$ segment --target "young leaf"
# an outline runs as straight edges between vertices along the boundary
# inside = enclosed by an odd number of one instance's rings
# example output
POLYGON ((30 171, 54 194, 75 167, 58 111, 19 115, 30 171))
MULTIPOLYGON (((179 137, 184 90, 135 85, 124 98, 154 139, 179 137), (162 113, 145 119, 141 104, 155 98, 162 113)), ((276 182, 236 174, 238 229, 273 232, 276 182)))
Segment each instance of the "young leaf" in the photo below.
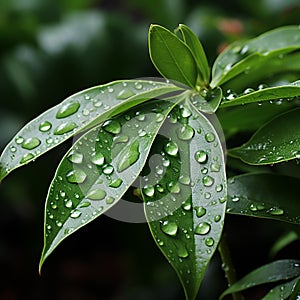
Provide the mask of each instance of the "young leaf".
POLYGON ((176 97, 173 102, 162 100, 152 101, 133 108, 129 111, 107 121, 82 136, 73 146, 60 163, 49 190, 45 211, 45 242, 40 264, 40 268, 44 261, 62 240, 106 211, 113 205, 118 202, 139 174, 145 162, 153 141, 158 131, 169 112, 176 103, 176 97))
POLYGON ((300 153, 299 151, 300 147, 300 129, 298 125, 300 116, 300 109, 295 109, 282 114, 276 117, 256 131, 249 141, 243 145, 234 149, 228 150, 228 154, 234 157, 236 157, 247 163, 259 165, 276 163, 293 159, 298 158, 300 153))
POLYGON ((220 107, 224 108, 227 107, 252 103, 256 102, 271 101, 286 99, 292 100, 295 97, 300 97, 300 80, 295 82, 288 85, 272 87, 244 94, 235 98, 231 100, 222 102, 220 107))
POLYGON ((230 178, 228 181, 228 190, 227 213, 255 217, 271 219, 288 222, 300 225, 300 221, 299 217, 300 213, 300 204, 298 200, 298 185, 300 184, 300 180, 297 178, 281 175, 271 174, 263 174, 256 173, 252 174, 246 174, 230 178))
POLYGON ((269 31, 255 38, 245 42, 240 42, 234 43, 221 53, 213 65, 211 86, 214 87, 219 86, 237 75, 249 70, 251 67, 255 67, 267 60, 271 59, 271 58, 291 52, 300 48, 300 28, 297 26, 288 26, 269 31))
POLYGON ((184 41, 190 49, 193 55, 198 68, 198 70, 205 84, 208 84, 210 79, 210 68, 202 45, 199 39, 198 38, 189 27, 183 24, 178 25, 178 29, 181 33, 183 37, 184 41))
POLYGON ((145 171, 154 170, 145 176, 142 192, 145 202, 145 211, 151 232, 158 246, 177 273, 185 291, 186 299, 195 299, 206 269, 217 247, 223 227, 226 195, 226 181, 224 156, 221 143, 213 125, 204 115, 199 113, 190 103, 186 102, 175 108, 170 115, 169 121, 164 124, 159 137, 155 141, 150 155, 149 166, 145 171))
POLYGON ((174 80, 190 87, 195 88, 198 76, 197 67, 194 57, 189 47, 174 34, 160 25, 151 25, 149 32, 149 37, 148 37, 150 57, 157 70, 167 79, 174 80))
POLYGON ((279 260, 265 265, 251 272, 237 282, 230 286, 227 290, 223 292, 219 299, 223 299, 227 295, 242 291, 255 286, 267 283, 277 282, 278 281, 291 279, 296 277, 300 275, 300 261, 296 260, 279 260))
POLYGON ((108 118, 129 108, 145 101, 179 89, 179 88, 171 84, 164 82, 157 82, 142 80, 124 80, 122 81, 116 81, 108 84, 95 87, 82 91, 68 98, 58 105, 45 112, 30 122, 21 129, 3 151, 0 160, 0 181, 13 170, 30 162, 74 135, 78 132, 100 123, 108 118))

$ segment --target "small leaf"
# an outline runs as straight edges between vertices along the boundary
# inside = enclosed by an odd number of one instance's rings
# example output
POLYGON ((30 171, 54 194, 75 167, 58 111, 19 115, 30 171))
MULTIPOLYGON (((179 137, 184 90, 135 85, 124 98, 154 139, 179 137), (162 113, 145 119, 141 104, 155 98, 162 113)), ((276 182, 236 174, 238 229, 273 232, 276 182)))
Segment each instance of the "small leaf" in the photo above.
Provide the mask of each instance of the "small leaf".
POLYGON ((219 55, 214 64, 212 72, 212 79, 211 86, 214 87, 219 86, 237 75, 249 70, 253 66, 257 66, 274 57, 291 52, 300 48, 300 28, 297 26, 288 26, 269 31, 255 38, 245 42, 238 42, 231 45, 219 55))
POLYGON ((48 110, 30 122, 21 129, 3 151, 0 160, 0 181, 13 170, 36 159, 38 157, 73 136, 80 131, 84 130, 100 123, 106 119, 131 107, 145 101, 179 89, 173 85, 163 82, 157 82, 142 80, 123 80, 87 89, 69 97, 60 104, 48 110))
POLYGON ((72 233, 102 214, 121 199, 123 195, 137 177, 146 161, 152 143, 157 133, 168 113, 176 103, 176 97, 172 103, 166 100, 153 101, 133 108, 125 113, 118 116, 91 130, 80 138, 62 160, 57 170, 49 190, 45 211, 45 242, 40 264, 40 268, 44 261, 57 246, 63 240, 72 233))
POLYGON ((183 24, 179 24, 177 31, 178 29, 181 33, 184 39, 184 41, 190 49, 193 55, 199 71, 203 80, 206 84, 209 82, 210 78, 210 68, 202 45, 198 38, 189 27, 183 24))
POLYGON ((195 299, 206 269, 216 249, 221 236, 225 214, 226 188, 225 166, 223 150, 218 135, 213 126, 207 118, 196 110, 189 102, 184 102, 173 110, 169 118, 169 122, 165 123, 160 132, 160 136, 156 138, 148 160, 149 166, 144 170, 145 180, 142 184, 142 192, 145 202, 145 211, 151 232, 156 243, 177 273, 185 291, 186 299, 195 299))
POLYGON ((299 277, 291 281, 284 283, 281 284, 271 289, 268 293, 268 294, 263 297, 262 300, 266 300, 283 299, 287 299, 293 292, 294 288, 296 284, 299 279, 299 277))
POLYGON ((252 174, 245 174, 228 179, 228 190, 227 213, 255 217, 271 219, 293 223, 299 225, 300 223, 300 204, 298 200, 298 189, 300 182, 298 178, 281 175, 271 174, 262 174, 256 173, 252 174))
POLYGON ((294 109, 276 117, 256 131, 255 133, 248 142, 241 146, 233 149, 228 150, 228 154, 234 157, 236 157, 247 163, 258 165, 271 164, 289 160, 299 158, 300 154, 299 150, 300 148, 300 129, 298 125, 300 116, 300 109, 294 109))
POLYGON ((232 285, 225 291, 223 293, 220 297, 221 300, 227 295, 245 290, 252 287, 263 284, 268 283, 276 282, 278 281, 291 279, 296 277, 300 275, 300 261, 296 260, 279 260, 265 265, 251 272, 237 282, 232 285))
POLYGON ((151 25, 149 32, 149 49, 151 60, 156 68, 166 79, 173 80, 186 85, 195 89, 198 74, 197 73, 197 66, 191 51, 184 42, 179 39, 176 35, 163 27, 158 25, 151 25))

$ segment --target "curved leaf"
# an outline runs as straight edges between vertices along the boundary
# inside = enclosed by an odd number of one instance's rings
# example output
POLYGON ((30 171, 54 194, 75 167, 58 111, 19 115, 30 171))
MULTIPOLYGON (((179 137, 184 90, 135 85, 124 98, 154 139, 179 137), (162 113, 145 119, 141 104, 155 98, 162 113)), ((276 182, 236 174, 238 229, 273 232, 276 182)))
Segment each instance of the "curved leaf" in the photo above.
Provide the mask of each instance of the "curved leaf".
POLYGON ((300 261, 296 260, 279 260, 265 265, 251 272, 237 282, 230 286, 220 297, 221 300, 227 295, 248 289, 249 288, 259 285, 278 281, 291 279, 296 277, 300 275, 300 261))
POLYGON ((295 97, 300 97, 300 80, 295 82, 288 85, 272 87, 256 91, 251 92, 237 97, 231 100, 222 102, 220 107, 224 108, 232 106, 241 105, 257 102, 270 101, 286 99, 292 100, 295 97))
POLYGON ((293 289, 293 291, 291 297, 290 296, 289 300, 298 300, 300 296, 300 277, 298 277, 293 289))
POLYGON ((271 164, 298 158, 300 154, 300 129, 298 125, 300 116, 300 109, 294 109, 276 117, 256 131, 255 133, 248 142, 241 146, 233 149, 228 150, 228 154, 234 157, 236 157, 247 163, 257 165, 271 164))
POLYGON ((271 289, 268 293, 268 294, 263 297, 262 300, 266 300, 283 299, 287 299, 293 292, 294 288, 297 283, 297 282, 299 279, 299 277, 293 280, 279 285, 271 289))
POLYGON ((149 37, 148 37, 150 57, 155 67, 165 78, 179 82, 193 88, 195 87, 198 75, 197 72, 197 66, 191 51, 184 42, 179 39, 176 35, 163 27, 158 25, 151 25, 149 32, 149 37))
POLYGON ((273 57, 294 51, 300 47, 300 30, 298 26, 288 26, 269 31, 249 41, 234 43, 221 53, 213 65, 211 86, 215 87, 224 83, 234 77, 248 70, 253 66, 256 67, 256 66, 273 57))
POLYGON ((297 178, 281 175, 271 174, 262 174, 257 173, 253 174, 245 174, 228 179, 228 191, 227 212, 231 214, 236 214, 254 217, 273 219, 293 223, 299 225, 300 223, 300 204, 298 199, 300 180, 297 178))
POLYGON ((165 123, 160 132, 160 137, 155 140, 152 151, 148 158, 149 167, 144 170, 149 173, 145 177, 142 192, 145 202, 145 211, 151 232, 158 246, 177 273, 185 291, 186 299, 195 299, 206 269, 217 247, 222 231, 225 211, 226 189, 225 162, 221 143, 213 125, 204 115, 200 113, 190 104, 186 102, 172 111, 169 121, 165 123))
POLYGON ((80 131, 89 128, 122 111, 152 98, 160 96, 169 92, 179 90, 174 85, 163 82, 157 82, 142 80, 123 80, 87 89, 69 97, 60 104, 48 110, 30 122, 21 129, 3 151, 0 161, 0 181, 13 170, 36 159, 38 157, 73 136, 80 131))
POLYGON ((202 78, 206 84, 209 82, 210 76, 210 68, 208 63, 207 58, 202 45, 199 39, 198 38, 189 27, 183 24, 180 24, 177 29, 178 30, 180 31, 183 37, 184 41, 190 49, 194 57, 196 63, 198 67, 199 73, 200 73, 202 78))
POLYGON ((137 177, 146 161, 152 143, 157 133, 168 113, 176 103, 174 98, 174 103, 165 100, 161 101, 153 101, 136 107, 127 112, 105 122, 82 136, 73 146, 60 163, 49 190, 45 211, 45 236, 44 247, 40 264, 40 268, 44 261, 62 240, 106 211, 118 201, 137 177))

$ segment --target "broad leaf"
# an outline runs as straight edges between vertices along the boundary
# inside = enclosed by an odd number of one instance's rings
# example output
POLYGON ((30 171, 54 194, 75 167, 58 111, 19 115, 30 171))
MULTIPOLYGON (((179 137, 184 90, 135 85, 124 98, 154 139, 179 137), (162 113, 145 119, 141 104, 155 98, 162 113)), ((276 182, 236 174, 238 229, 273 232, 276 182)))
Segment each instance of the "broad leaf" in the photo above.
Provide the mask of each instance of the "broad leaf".
POLYGON ((240 42, 234 43, 219 55, 214 64, 212 72, 212 79, 211 86, 215 87, 222 84, 241 73, 246 72, 252 67, 258 66, 265 61, 284 54, 288 53, 300 48, 300 30, 298 26, 288 26, 269 31, 255 38, 245 42, 240 42))
POLYGON ((234 157, 236 157, 247 163, 259 165, 276 163, 293 159, 300 157, 300 129, 298 125, 300 116, 300 109, 295 109, 282 114, 276 117, 256 131, 249 141, 243 145, 234 149, 228 150, 228 154, 234 157))
POLYGON ((293 100, 294 97, 300 97, 300 80, 295 82, 288 85, 280 86, 267 88, 243 94, 233 99, 228 101, 224 101, 221 103, 221 107, 227 107, 257 102, 261 103, 264 101, 274 101, 278 100, 282 101, 284 99, 293 100))
POLYGON ((293 293, 294 288, 297 283, 297 282, 299 279, 299 277, 291 281, 284 283, 281 284, 273 288, 269 291, 267 295, 266 295, 261 299, 263 300, 286 299, 293 293))
POLYGON ((179 90, 174 85, 163 82, 157 82, 142 80, 126 80, 122 81, 118 81, 84 90, 68 98, 58 105, 45 112, 30 122, 21 129, 3 151, 0 161, 0 181, 13 170, 25 164, 27 164, 80 131, 102 122, 106 119, 129 108, 152 98, 158 97, 169 92, 179 90))
POLYGON ((151 60, 156 68, 166 79, 173 80, 190 87, 195 88, 198 76, 197 67, 194 57, 189 47, 174 34, 160 25, 151 25, 149 32, 149 49, 151 60))
POLYGON ((160 137, 156 139, 149 157, 149 166, 144 171, 145 175, 142 192, 145 202, 145 210, 150 229, 156 243, 177 273, 185 291, 186 299, 195 299, 206 269, 217 247, 222 231, 224 219, 226 195, 226 185, 224 156, 221 143, 213 125, 205 116, 197 111, 189 102, 184 102, 180 107, 176 107, 170 115, 169 122, 165 123, 160 132, 160 137))
POLYGON ((40 267, 49 254, 53 251, 62 240, 106 211, 119 200, 139 174, 145 163, 153 141, 159 129, 163 123, 168 113, 176 103, 174 98, 174 103, 166 100, 156 100, 133 108, 125 113, 113 118, 94 128, 80 138, 62 160, 57 170, 49 190, 45 211, 45 242, 40 264, 40 267))
POLYGON ((201 75, 201 77, 205 84, 208 84, 210 79, 210 68, 202 45, 200 41, 196 35, 194 34, 190 28, 183 24, 180 24, 177 29, 178 30, 180 31, 183 37, 184 41, 190 49, 194 57, 196 63, 198 67, 198 70, 201 75))
POLYGON ((247 174, 234 177, 228 180, 228 190, 227 213, 236 214, 254 217, 273 219, 293 223, 299 225, 300 223, 300 204, 298 199, 300 180, 297 178, 281 175, 271 174, 263 174, 256 173, 252 174, 247 174))
POLYGON ((268 283, 276 282, 278 281, 291 279, 296 277, 300 275, 300 261, 296 260, 279 260, 265 265, 251 272, 237 282, 230 286, 220 297, 221 300, 227 295, 245 290, 252 287, 263 284, 268 283))

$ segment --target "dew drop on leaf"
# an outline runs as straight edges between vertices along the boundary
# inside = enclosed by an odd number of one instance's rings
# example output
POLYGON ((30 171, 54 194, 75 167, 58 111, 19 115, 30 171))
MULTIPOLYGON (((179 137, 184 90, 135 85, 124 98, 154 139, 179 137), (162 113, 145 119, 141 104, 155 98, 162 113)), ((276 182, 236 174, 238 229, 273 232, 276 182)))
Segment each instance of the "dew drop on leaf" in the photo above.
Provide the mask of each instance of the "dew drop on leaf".
POLYGON ((83 161, 83 154, 75 151, 73 151, 75 150, 71 151, 67 157, 70 162, 77 164, 81 164, 83 161))
POLYGON ((282 215, 284 214, 284 210, 280 208, 276 207, 271 208, 268 212, 272 215, 277 216, 282 215))
POLYGON ((179 182, 184 185, 190 185, 191 181, 190 177, 188 176, 181 175, 179 178, 179 182))
POLYGON ((213 142, 215 140, 215 136, 214 133, 210 132, 212 133, 207 133, 205 136, 205 140, 208 142, 213 142))
POLYGON ((155 191, 154 187, 150 185, 146 185, 143 189, 143 193, 147 196, 149 197, 153 197, 155 192, 155 191))
POLYGON ((29 150, 31 150, 37 147, 41 144, 41 142, 38 138, 32 137, 34 138, 29 138, 24 141, 23 140, 22 147, 23 148, 29 150))
POLYGON ((213 185, 214 184, 214 180, 211 176, 207 175, 203 177, 202 182, 204 186, 209 187, 213 185))
POLYGON ((194 129, 190 126, 186 124, 182 126, 181 126, 178 131, 177 134, 179 139, 184 140, 189 140, 193 138, 194 134, 194 129))
POLYGON ((187 258, 189 255, 188 251, 184 245, 180 245, 178 249, 177 253, 180 258, 187 258))
POLYGON ((137 82, 135 82, 134 86, 135 84, 135 89, 140 90, 144 87, 143 86, 141 83, 137 82))
POLYGON ((108 164, 104 166, 103 169, 104 170, 102 170, 105 175, 111 175, 114 171, 114 167, 111 165, 108 164))
POLYGON ((17 145, 18 144, 19 145, 23 143, 24 139, 24 138, 19 136, 20 137, 16 137, 15 141, 17 145))
POLYGON ((100 189, 95 189, 91 191, 90 191, 86 197, 91 200, 103 200, 106 196, 106 192, 104 190, 100 189))
POLYGON ((61 118, 65 118, 70 116, 77 112, 80 106, 81 105, 77 102, 70 102, 68 103, 63 105, 58 111, 56 115, 56 118, 61 119, 61 118))
POLYGON ((115 200, 113 197, 109 196, 108 198, 107 196, 106 203, 107 204, 109 205, 112 204, 115 200))
POLYGON ((171 156, 176 156, 178 152, 179 149, 177 144, 174 142, 171 141, 167 143, 164 148, 167 154, 171 156))
POLYGON ((200 150, 195 153, 195 157, 196 161, 202 164, 207 162, 208 157, 207 153, 203 150, 200 150))
POLYGON ((138 141, 134 141, 129 147, 125 153, 122 153, 122 155, 117 163, 117 166, 118 172, 122 172, 123 171, 134 164, 139 158, 140 154, 139 149, 139 143, 138 141))
POLYGON ((104 155, 100 152, 98 152, 93 155, 91 160, 92 162, 93 163, 98 166, 103 166, 105 162, 105 160, 104 155))
POLYGON ((117 99, 122 100, 124 100, 136 94, 131 90, 129 89, 124 89, 120 91, 117 96, 117 99))
POLYGON ((177 194, 180 192, 180 188, 178 183, 176 182, 171 181, 171 182, 168 183, 167 187, 168 191, 172 193, 177 194))
POLYGON ((206 222, 202 222, 197 225, 195 229, 195 233, 201 235, 205 235, 209 233, 211 228, 210 224, 206 222))
POLYGON ((47 132, 52 128, 52 124, 50 122, 46 121, 42 122, 39 126, 39 130, 42 132, 47 132))
POLYGON ((176 223, 174 222, 172 222, 164 221, 161 226, 161 230, 166 234, 170 236, 176 236, 176 235, 178 231, 178 227, 176 223))
POLYGON ((121 125, 118 121, 114 120, 109 120, 105 122, 104 121, 103 128, 104 130, 108 132, 113 134, 117 134, 120 133, 121 129, 121 125))
POLYGON ((65 207, 67 208, 71 208, 73 205, 72 201, 69 199, 68 198, 66 202, 65 200, 65 207))
POLYGON ((196 212, 196 216, 199 218, 205 215, 206 213, 206 209, 204 208, 205 207, 199 206, 194 208, 196 212))
POLYGON ((61 135, 69 132, 73 130, 78 127, 76 123, 72 122, 68 123, 65 123, 61 124, 57 127, 55 128, 54 133, 56 135, 61 135))
POLYGON ((81 216, 82 213, 78 210, 74 210, 70 213, 70 217, 75 219, 81 216))
POLYGON ((71 170, 71 171, 67 173, 66 177, 67 177, 68 182, 72 183, 76 183, 79 184, 84 182, 87 176, 84 171, 80 170, 81 169, 77 169, 75 170, 71 170))
POLYGON ((223 189, 223 185, 222 184, 218 184, 215 189, 217 192, 221 192, 223 189))
POLYGON ((120 185, 123 183, 122 179, 118 178, 116 179, 114 179, 109 185, 109 187, 117 188, 121 186, 120 185))
POLYGON ((209 247, 212 247, 214 244, 214 239, 212 238, 207 238, 205 241, 205 245, 209 247))
POLYGON ((21 164, 25 163, 33 159, 34 157, 35 156, 31 153, 27 153, 25 154, 24 154, 20 161, 21 164))

